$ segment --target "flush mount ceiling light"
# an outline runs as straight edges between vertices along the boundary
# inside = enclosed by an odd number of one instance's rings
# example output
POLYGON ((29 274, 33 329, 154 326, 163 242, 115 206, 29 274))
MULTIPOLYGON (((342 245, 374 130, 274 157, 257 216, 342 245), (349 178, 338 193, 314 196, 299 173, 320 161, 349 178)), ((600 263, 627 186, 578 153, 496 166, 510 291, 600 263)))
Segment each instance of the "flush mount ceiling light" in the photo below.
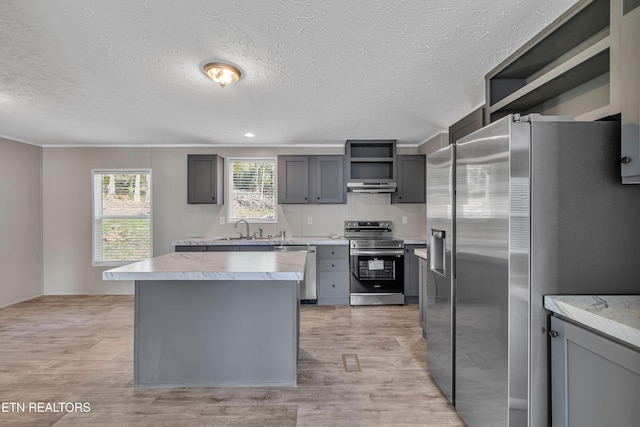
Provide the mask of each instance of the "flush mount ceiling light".
POLYGON ((240 79, 241 75, 241 71, 236 67, 232 65, 224 63, 216 62, 211 62, 213 63, 208 63, 203 66, 203 69, 206 75, 214 81, 220 84, 223 89, 227 84, 231 84, 236 82, 240 79))

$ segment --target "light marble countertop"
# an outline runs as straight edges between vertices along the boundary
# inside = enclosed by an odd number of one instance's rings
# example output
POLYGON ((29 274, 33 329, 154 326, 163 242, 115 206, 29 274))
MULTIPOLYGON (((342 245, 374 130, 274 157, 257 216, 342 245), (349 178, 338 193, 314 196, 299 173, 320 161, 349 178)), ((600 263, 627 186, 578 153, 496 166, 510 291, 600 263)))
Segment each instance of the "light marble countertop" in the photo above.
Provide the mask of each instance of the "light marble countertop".
POLYGON ((290 237, 283 239, 274 238, 268 239, 258 239, 254 240, 236 239, 226 240, 221 237, 193 237, 176 240, 171 243, 175 246, 227 246, 250 245, 317 245, 348 245, 349 241, 341 236, 337 238, 327 237, 290 237))
POLYGON ((640 348, 640 295, 548 295, 544 297, 544 307, 557 314, 627 343, 640 348))
MULTIPOLYGON (((176 240, 172 242, 173 246, 228 246, 251 245, 311 245, 315 246, 326 245, 348 245, 350 241, 342 236, 336 238, 330 237, 311 237, 288 237, 283 240, 278 238, 250 240, 238 239, 225 240, 223 237, 192 237, 176 240)), ((403 240, 405 244, 426 244, 426 238, 394 236, 394 238, 403 240)))
POLYGON ((306 252, 175 252, 109 270, 103 272, 103 280, 219 280, 223 281, 236 280, 259 281, 282 280, 303 280, 306 256, 306 252))
POLYGON ((415 255, 426 260, 427 258, 428 260, 427 249, 425 248, 421 248, 419 249, 414 249, 414 251, 415 255))
POLYGON ((425 237, 405 236, 394 236, 394 238, 403 240, 405 244, 406 245, 410 244, 419 245, 426 245, 426 239, 425 237))

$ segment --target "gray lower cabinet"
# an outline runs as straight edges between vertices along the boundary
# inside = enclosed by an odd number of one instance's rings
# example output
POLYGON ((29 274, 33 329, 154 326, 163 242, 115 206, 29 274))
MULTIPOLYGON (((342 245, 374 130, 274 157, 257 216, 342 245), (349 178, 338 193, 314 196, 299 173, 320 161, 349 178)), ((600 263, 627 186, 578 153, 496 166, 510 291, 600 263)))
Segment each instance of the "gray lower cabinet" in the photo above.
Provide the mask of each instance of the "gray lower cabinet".
POLYGON ((205 246, 175 246, 175 252, 205 252, 208 248, 205 246))
POLYGON ((318 305, 349 305, 349 250, 348 246, 317 246, 317 301, 318 305))
POLYGON ((187 158, 188 179, 187 204, 215 204, 220 205, 224 203, 223 193, 224 175, 224 158, 217 155, 188 155, 187 158))
POLYGON ((176 246, 175 249, 176 252, 213 252, 217 251, 226 252, 249 251, 273 251, 273 245, 209 245, 207 246, 176 246))
POLYGON ((391 203, 426 203, 426 155, 396 155, 397 181, 397 191, 391 194, 391 203))
POLYGON ((337 155, 315 156, 285 155, 287 156, 278 156, 278 203, 283 204, 346 204, 346 188, 344 182, 344 156, 337 155))
POLYGON ((404 264, 404 287, 405 303, 411 303, 415 304, 418 303, 419 291, 419 257, 415 254, 414 250, 420 248, 424 248, 424 245, 416 245, 411 244, 405 245, 404 264))
POLYGON ((211 245, 206 247, 208 251, 224 251, 228 252, 245 251, 273 251, 273 245, 211 245))
POLYGON ((235 252, 240 250, 240 246, 236 245, 208 245, 210 246, 206 246, 206 251, 209 252, 235 252))
POLYGON ((551 379, 552 427, 572 427, 607 426, 626 427, 637 426, 640 419, 640 351, 610 339, 557 317, 551 317, 551 363, 551 379))
POLYGON ((426 318, 427 298, 427 284, 428 262, 427 260, 419 257, 418 263, 419 269, 419 323, 422 329, 423 337, 426 337, 427 317, 426 318))
POLYGON ((273 246, 271 245, 242 245, 239 247, 239 251, 273 251, 273 246))

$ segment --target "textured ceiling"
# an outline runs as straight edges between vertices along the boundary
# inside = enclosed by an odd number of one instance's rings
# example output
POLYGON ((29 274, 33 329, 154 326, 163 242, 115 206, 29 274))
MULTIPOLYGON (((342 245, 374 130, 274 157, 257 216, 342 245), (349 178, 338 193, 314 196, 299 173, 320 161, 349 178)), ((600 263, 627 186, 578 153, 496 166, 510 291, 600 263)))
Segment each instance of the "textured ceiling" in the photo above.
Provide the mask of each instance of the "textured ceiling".
POLYGON ((0 137, 41 145, 232 145, 343 144, 346 139, 396 138, 401 145, 417 145, 437 134, 484 102, 484 75, 573 4, 576 0, 291 0, 287 1, 243 0, 228 1, 196 0, 90 0, 0 0, 0 137), (242 80, 223 89, 204 76, 201 66, 210 61, 230 61, 244 72, 242 80), (248 131, 257 135, 251 141, 243 135, 248 131))

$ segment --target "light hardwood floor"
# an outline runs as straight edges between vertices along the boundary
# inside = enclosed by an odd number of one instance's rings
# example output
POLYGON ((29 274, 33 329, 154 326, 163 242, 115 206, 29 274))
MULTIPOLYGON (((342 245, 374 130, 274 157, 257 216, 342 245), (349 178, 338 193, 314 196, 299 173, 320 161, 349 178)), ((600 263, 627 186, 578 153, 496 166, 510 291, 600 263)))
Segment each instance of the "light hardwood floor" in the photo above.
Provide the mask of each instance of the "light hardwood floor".
POLYGON ((302 306, 301 315, 300 348, 298 386, 294 388, 213 388, 144 389, 133 387, 133 296, 46 296, 0 309, 0 425, 35 426, 296 426, 465 426, 464 422, 450 406, 426 371, 425 343, 418 322, 417 306, 337 307, 302 306), (89 402, 91 412, 30 412, 28 404, 35 403, 89 402), (356 354, 360 366, 349 363, 346 370, 343 354, 350 363, 356 354), (18 406, 25 404, 24 413, 18 406))

